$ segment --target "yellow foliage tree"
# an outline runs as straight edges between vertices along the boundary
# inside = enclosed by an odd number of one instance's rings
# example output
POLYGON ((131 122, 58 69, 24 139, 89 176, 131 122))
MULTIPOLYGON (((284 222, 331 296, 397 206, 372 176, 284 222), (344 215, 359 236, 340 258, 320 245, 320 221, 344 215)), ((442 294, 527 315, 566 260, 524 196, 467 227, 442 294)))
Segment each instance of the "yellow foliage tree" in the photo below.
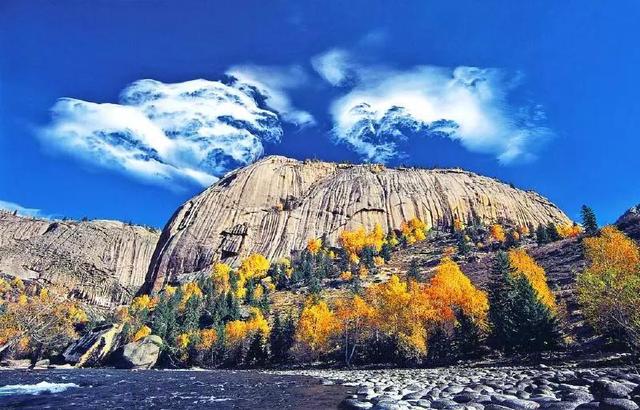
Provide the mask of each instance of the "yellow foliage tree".
POLYGON ((187 282, 181 286, 182 296, 180 304, 180 309, 183 310, 186 306, 187 302, 193 297, 203 298, 203 293, 202 291, 196 282, 187 282))
POLYGON ((270 332, 269 324, 259 309, 252 307, 249 311, 249 317, 246 321, 240 320, 236 320, 229 322, 225 325, 225 341, 228 348, 233 349, 246 349, 249 342, 255 335, 260 334, 266 339, 270 332))
POLYGON ((338 300, 335 307, 335 316, 340 324, 344 354, 345 364, 350 365, 357 348, 366 342, 372 333, 374 328, 375 311, 361 296, 355 295, 352 297, 338 300))
POLYGON ((58 353, 72 340, 78 337, 76 330, 76 325, 87 321, 87 315, 76 303, 66 299, 63 291, 37 291, 32 287, 30 293, 22 293, 27 289, 21 281, 11 282, 14 287, 9 294, 3 295, 2 308, 0 312, 0 346, 3 350, 12 349, 24 354, 29 354, 35 361, 46 354, 53 354, 58 353))
POLYGON ((199 342, 196 346, 196 349, 201 352, 209 351, 214 345, 218 339, 217 330, 209 328, 210 329, 201 329, 199 332, 199 342))
POLYGON ((314 302, 309 299, 303 308, 299 318, 295 334, 296 349, 304 355, 308 355, 315 360, 321 355, 330 352, 334 347, 333 340, 339 330, 339 323, 333 312, 329 308, 325 301, 314 302))
POLYGON ((134 342, 142 339, 150 335, 151 334, 151 330, 148 326, 144 325, 143 325, 136 331, 132 338, 134 342))
POLYGON ((415 217, 401 224, 401 231, 408 244, 412 244, 418 241, 426 240, 427 225, 419 218, 415 217))
POLYGON ((228 264, 222 263, 215 263, 213 267, 212 277, 211 277, 214 287, 215 291, 219 294, 223 293, 227 293, 230 289, 230 278, 231 268, 228 264))
POLYGON ((401 281, 397 275, 392 275, 387 282, 374 285, 368 288, 366 294, 366 300, 375 310, 375 324, 380 331, 390 337, 395 338, 408 347, 416 356, 425 354, 427 350, 428 328, 436 316, 436 312, 423 289, 417 283, 401 281))
POLYGON ((542 267, 538 265, 532 257, 523 249, 513 249, 508 252, 508 255, 511 267, 515 270, 516 274, 522 275, 527 278, 536 292, 540 301, 545 305, 553 312, 557 310, 555 298, 547 283, 546 273, 542 267))
POLYGON ((577 277, 578 290, 578 298, 588 322, 598 331, 604 334, 611 333, 624 335, 625 341, 640 350, 640 251, 636 243, 613 226, 606 226, 601 231, 599 236, 584 239, 585 252, 589 264, 586 270, 577 277))
POLYGON ((357 263, 357 258, 366 247, 370 247, 379 253, 385 241, 385 235, 382 228, 382 226, 377 222, 371 232, 367 232, 363 226, 353 231, 347 230, 341 232, 338 240, 340 245, 347 253, 352 263, 357 263))
POLYGON ((141 311, 145 309, 151 311, 155 307, 157 303, 157 299, 153 298, 146 294, 139 296, 134 298, 129 308, 133 311, 141 311))
POLYGON ((237 272, 238 276, 236 292, 236 297, 243 299, 246 295, 246 282, 250 279, 260 279, 266 276, 270 266, 269 262, 262 254, 254 253, 243 259, 237 272))
POLYGON ((489 306, 487 294, 475 287, 466 275, 464 275, 457 263, 448 257, 444 257, 436 269, 436 274, 430 281, 426 291, 432 303, 438 312, 438 316, 441 320, 448 321, 456 321, 455 308, 460 309, 463 313, 471 318, 481 327, 486 327, 489 306))
POLYGON ((583 231, 582 227, 576 224, 561 224, 556 226, 557 231, 561 238, 571 238, 579 236, 583 231))

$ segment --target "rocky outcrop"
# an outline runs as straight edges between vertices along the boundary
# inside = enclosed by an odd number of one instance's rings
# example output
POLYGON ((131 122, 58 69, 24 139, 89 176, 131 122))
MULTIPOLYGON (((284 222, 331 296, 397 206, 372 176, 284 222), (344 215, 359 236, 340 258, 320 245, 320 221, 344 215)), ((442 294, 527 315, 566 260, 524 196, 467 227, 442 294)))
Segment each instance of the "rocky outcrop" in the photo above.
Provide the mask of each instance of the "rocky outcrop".
POLYGON ((122 359, 120 364, 119 362, 120 367, 135 369, 150 369, 155 365, 159 357, 162 340, 159 336, 154 335, 150 335, 138 341, 132 342, 125 345, 122 351, 122 359))
POLYGON ((63 357, 67 363, 71 363, 76 367, 92 366, 101 364, 117 346, 119 337, 123 329, 122 324, 106 324, 108 325, 99 326, 86 333, 79 339, 67 347, 63 353, 63 357))
POLYGON ((403 168, 391 169, 378 165, 356 165, 296 160, 278 156, 271 156, 245 168, 230 173, 202 193, 183 204, 175 213, 164 229, 153 257, 143 291, 157 290, 180 275, 208 269, 214 261, 221 260, 235 265, 241 257, 257 251, 272 259, 287 255, 291 250, 300 249, 311 238, 325 236, 335 244, 340 231, 364 226, 371 229, 378 222, 386 230, 396 228, 410 218, 419 217, 430 226, 447 227, 457 218, 465 223, 476 218, 486 223, 499 222, 514 225, 569 222, 567 216, 548 200, 536 193, 517 189, 494 179, 457 169, 423 169, 403 168))
POLYGON ((637 241, 640 241, 640 204, 636 206, 631 208, 624 213, 616 222, 615 225, 629 236, 637 241))
POLYGON ((0 272, 35 281, 39 283, 65 289, 71 297, 83 300, 93 305, 107 307, 128 302, 144 282, 146 272, 159 236, 158 232, 144 227, 131 225, 115 221, 96 220, 83 222, 77 221, 53 221, 17 216, 3 211, 0 215, 0 272))

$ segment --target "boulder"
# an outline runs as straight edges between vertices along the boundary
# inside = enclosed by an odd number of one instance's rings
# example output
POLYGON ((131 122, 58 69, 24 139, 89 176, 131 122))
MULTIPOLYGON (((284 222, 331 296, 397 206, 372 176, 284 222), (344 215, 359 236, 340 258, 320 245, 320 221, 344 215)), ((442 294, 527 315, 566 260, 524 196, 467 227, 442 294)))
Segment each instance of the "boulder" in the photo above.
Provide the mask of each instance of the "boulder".
POLYGON ((632 390, 631 388, 622 383, 605 379, 599 379, 594 382, 591 386, 590 391, 597 400, 601 401, 605 398, 628 398, 632 390))
POLYGON ((136 369, 150 369, 155 365, 158 359, 162 345, 162 339, 158 336, 154 335, 150 335, 138 341, 132 342, 124 346, 122 353, 121 367, 136 369))
POLYGON ((27 359, 6 359, 8 360, 3 360, 1 364, 2 366, 7 367, 14 369, 26 369, 30 367, 31 365, 31 360, 27 359))
POLYGON ((122 325, 118 324, 109 324, 96 327, 87 333, 78 340, 67 347, 63 353, 65 361, 77 367, 100 365, 117 346, 118 337, 122 331, 122 325))

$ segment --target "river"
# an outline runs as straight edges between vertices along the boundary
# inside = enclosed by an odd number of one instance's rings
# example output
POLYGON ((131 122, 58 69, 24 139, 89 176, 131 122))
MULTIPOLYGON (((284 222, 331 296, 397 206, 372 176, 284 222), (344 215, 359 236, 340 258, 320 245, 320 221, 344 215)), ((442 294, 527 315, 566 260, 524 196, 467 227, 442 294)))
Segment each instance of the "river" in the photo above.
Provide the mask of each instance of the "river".
POLYGON ((168 409, 189 409, 200 408, 223 409, 239 408, 244 409, 324 409, 335 408, 348 394, 347 388, 339 385, 325 385, 318 379, 306 376, 269 374, 257 371, 210 370, 204 371, 187 370, 183 371, 160 370, 134 371, 110 369, 60 369, 56 370, 14 370, 0 371, 0 409, 145 409, 149 408, 168 409))

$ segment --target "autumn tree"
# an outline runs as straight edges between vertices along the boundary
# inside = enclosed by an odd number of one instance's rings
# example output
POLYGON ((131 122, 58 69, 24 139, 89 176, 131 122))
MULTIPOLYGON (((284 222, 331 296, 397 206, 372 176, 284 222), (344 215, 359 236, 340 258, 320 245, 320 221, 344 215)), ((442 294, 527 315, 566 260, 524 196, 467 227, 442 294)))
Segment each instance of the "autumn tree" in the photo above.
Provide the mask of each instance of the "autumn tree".
POLYGON ((585 252, 588 263, 587 269, 577 277, 578 293, 578 298, 588 321, 599 333, 621 339, 636 349, 640 349, 640 252, 636 243, 616 228, 612 226, 607 226, 601 229, 599 236, 584 239, 585 252))
POLYGON ((493 224, 490 228, 490 235, 493 240, 499 243, 504 243, 506 239, 506 235, 503 227, 499 224, 493 224))
POLYGON ((582 205, 581 210, 582 221, 582 225, 584 229, 587 236, 593 236, 597 234, 598 230, 598 226, 595 214, 591 208, 586 205, 582 205))
POLYGON ((8 287, 3 284, 2 301, 0 305, 0 352, 10 351, 14 354, 30 357, 34 363, 45 355, 51 356, 61 352, 66 345, 78 337, 77 327, 89 320, 86 314, 75 302, 67 300, 62 292, 55 290, 50 291, 46 288, 26 287, 20 279, 14 281, 8 287))
POLYGON ((400 229, 402 233, 404 239, 407 244, 412 244, 416 242, 425 240, 428 229, 426 223, 419 218, 416 217, 402 223, 400 229))
POLYGON ((393 353, 396 359, 401 362, 416 362, 427 353, 428 347, 429 328, 435 321, 437 314, 422 286, 413 281, 401 281, 397 275, 392 275, 387 282, 374 285, 367 289, 365 298, 373 308, 375 313, 374 319, 377 329, 390 343, 393 348, 393 353))
POLYGON ((513 249, 508 252, 509 263, 515 276, 524 276, 531 284, 539 300, 553 312, 557 309, 555 297, 548 285, 545 270, 523 249, 513 249))
POLYGON ((444 257, 436 268, 436 272, 434 276, 430 281, 426 291, 433 307, 437 310, 437 315, 441 320, 453 322, 456 320, 455 311, 459 310, 473 320, 484 327, 486 323, 488 308, 489 308, 487 294, 474 286, 470 280, 461 270, 457 263, 448 257, 444 257))
POLYGON ((297 325, 295 336, 295 347, 299 357, 303 359, 308 358, 316 360, 322 356, 328 354, 335 346, 333 342, 339 330, 339 322, 325 301, 322 300, 316 301, 309 299, 305 304, 301 312, 297 325))
POLYGON ((372 334, 374 325, 375 311, 363 298, 356 294, 347 299, 339 300, 335 308, 335 315, 339 323, 341 334, 341 341, 344 353, 344 361, 347 366, 351 365, 355 353, 357 348, 365 344, 372 334))
POLYGON ((583 231, 582 227, 581 227, 575 223, 568 223, 566 224, 561 224, 556 226, 557 232, 561 238, 574 238, 580 235, 583 231))

